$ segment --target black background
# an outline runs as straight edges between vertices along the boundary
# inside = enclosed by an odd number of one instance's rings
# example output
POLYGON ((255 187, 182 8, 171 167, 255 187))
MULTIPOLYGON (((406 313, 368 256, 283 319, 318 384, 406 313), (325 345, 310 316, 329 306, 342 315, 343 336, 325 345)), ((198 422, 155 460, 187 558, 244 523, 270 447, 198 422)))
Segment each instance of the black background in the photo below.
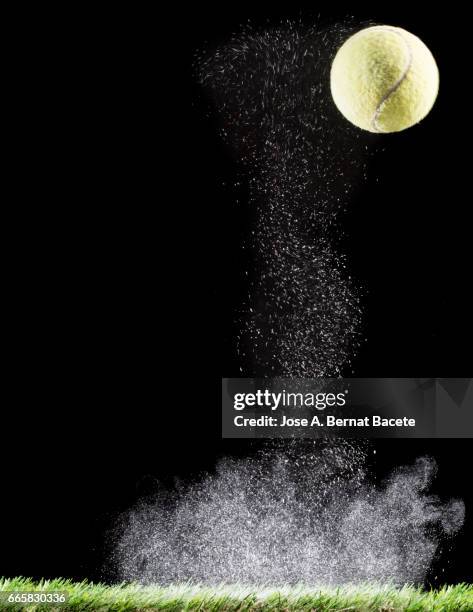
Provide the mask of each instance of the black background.
MULTIPOLYGON (((238 277, 237 245, 245 226, 245 186, 231 187, 237 176, 236 162, 218 138, 216 121, 192 74, 194 51, 216 45, 250 19, 255 26, 266 26, 286 17, 333 23, 350 17, 401 26, 422 37, 437 59, 441 77, 440 95, 430 116, 420 125, 401 134, 385 136, 385 150, 371 160, 368 177, 345 219, 353 274, 367 289, 364 301, 366 341, 354 365, 356 376, 462 377, 471 375, 471 286, 469 125, 462 100, 464 76, 468 71, 468 21, 452 7, 368 4, 363 9, 326 2, 278 7, 268 3, 188 7, 178 4, 154 14, 124 11, 40 15, 46 25, 24 56, 19 51, 36 27, 36 15, 20 15, 15 22, 19 58, 28 92, 16 122, 20 134, 10 158, 19 170, 7 234, 11 245, 7 259, 4 297, 10 310, 4 327, 11 336, 5 371, 1 457, 3 471, 0 574, 41 577, 114 578, 101 572, 106 553, 104 534, 116 515, 154 487, 157 478, 170 484, 175 476, 192 477, 213 467, 219 455, 248 453, 247 443, 219 440, 219 378, 240 372, 231 344, 233 307, 242 288, 231 280, 238 277)), ((467 524, 452 550, 428 577, 431 582, 472 580, 467 554, 472 538, 471 441, 378 440, 372 469, 379 479, 393 467, 429 453, 440 466, 435 492, 464 499, 467 505, 467 524)))

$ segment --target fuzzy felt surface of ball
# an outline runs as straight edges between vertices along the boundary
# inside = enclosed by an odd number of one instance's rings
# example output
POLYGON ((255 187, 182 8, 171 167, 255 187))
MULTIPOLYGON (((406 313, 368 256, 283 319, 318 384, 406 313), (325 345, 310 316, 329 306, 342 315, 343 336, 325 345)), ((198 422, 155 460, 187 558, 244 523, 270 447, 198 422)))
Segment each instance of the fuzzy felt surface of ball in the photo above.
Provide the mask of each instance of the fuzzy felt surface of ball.
POLYGON ((439 73, 434 57, 427 47, 418 37, 403 29, 393 26, 382 25, 369 27, 359 31, 346 40, 337 52, 332 64, 330 79, 332 97, 337 107, 344 117, 357 127, 371 132, 382 133, 398 132, 410 127, 422 120, 430 111, 437 97, 439 85, 439 73))

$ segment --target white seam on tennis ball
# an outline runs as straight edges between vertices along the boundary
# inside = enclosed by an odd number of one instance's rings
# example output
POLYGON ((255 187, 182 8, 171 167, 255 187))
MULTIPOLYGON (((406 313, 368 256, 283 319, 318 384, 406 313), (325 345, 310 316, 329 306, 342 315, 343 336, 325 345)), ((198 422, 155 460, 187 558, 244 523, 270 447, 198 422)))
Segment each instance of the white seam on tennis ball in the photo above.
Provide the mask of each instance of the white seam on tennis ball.
POLYGON ((397 30, 390 28, 382 27, 383 30, 387 30, 393 32, 402 39, 406 46, 408 55, 408 62, 403 72, 397 81, 388 90, 381 99, 375 111, 371 124, 374 131, 380 133, 377 123, 381 114, 381 111, 384 104, 388 99, 399 87, 407 76, 412 65, 413 58, 411 46, 406 38, 397 30))

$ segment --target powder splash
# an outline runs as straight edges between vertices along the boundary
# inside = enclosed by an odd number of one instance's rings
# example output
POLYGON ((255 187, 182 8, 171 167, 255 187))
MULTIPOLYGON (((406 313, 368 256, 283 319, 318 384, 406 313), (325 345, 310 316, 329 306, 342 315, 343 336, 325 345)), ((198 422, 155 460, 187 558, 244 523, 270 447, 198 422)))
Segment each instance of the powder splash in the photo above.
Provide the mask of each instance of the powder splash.
POLYGON ((206 475, 200 482, 171 491, 161 490, 156 497, 144 501, 123 517, 116 536, 114 562, 120 579, 164 584, 191 580, 207 584, 234 583, 275 585, 303 583, 308 585, 341 584, 368 581, 388 581, 398 584, 423 581, 441 541, 459 531, 464 519, 464 505, 459 499, 443 503, 427 491, 436 472, 435 462, 427 458, 418 459, 414 465, 397 470, 378 487, 368 476, 366 448, 359 444, 317 441, 260 451, 256 457, 242 460, 226 459, 219 464, 215 473, 206 475))

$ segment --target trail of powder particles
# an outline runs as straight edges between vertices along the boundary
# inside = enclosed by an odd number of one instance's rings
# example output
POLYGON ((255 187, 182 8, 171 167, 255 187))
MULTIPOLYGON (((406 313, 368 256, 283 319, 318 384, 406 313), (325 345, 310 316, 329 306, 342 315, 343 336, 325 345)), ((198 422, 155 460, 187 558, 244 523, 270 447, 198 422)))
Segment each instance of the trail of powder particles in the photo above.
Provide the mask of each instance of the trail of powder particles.
POLYGON ((221 135, 236 153, 249 188, 253 213, 251 233, 242 245, 242 258, 248 261, 247 277, 249 289, 237 313, 239 333, 236 348, 250 375, 307 377, 337 376, 347 371, 360 344, 361 309, 359 291, 348 273, 339 245, 342 234, 338 218, 349 203, 351 192, 364 176, 367 156, 376 138, 356 130, 338 116, 329 91, 330 64, 336 50, 350 33, 349 25, 321 29, 289 23, 259 33, 248 29, 217 50, 198 59, 200 81, 212 100, 221 122, 221 135))
MULTIPOLYGON (((316 377, 340 375, 350 366, 360 342, 361 309, 360 293, 350 276, 341 252, 340 216, 349 203, 353 188, 364 176, 368 149, 379 136, 363 134, 339 119, 331 101, 328 84, 331 58, 352 30, 348 26, 321 29, 288 23, 264 32, 245 31, 211 54, 199 58, 199 78, 219 113, 222 135, 237 155, 250 190, 252 227, 239 255, 247 262, 248 290, 237 313, 239 332, 237 348, 250 376, 316 377)), ((437 469, 433 461, 423 457, 413 465, 397 470, 381 486, 371 481, 367 467, 367 447, 362 442, 287 440, 264 447, 254 456, 243 459, 228 458, 218 463, 215 473, 205 475, 197 482, 178 485, 172 490, 161 489, 124 515, 114 531, 112 565, 117 578, 164 584, 180 581, 198 581, 206 584, 235 583, 275 585, 302 583, 309 585, 340 584, 364 581, 422 582, 441 541, 460 529, 465 515, 462 501, 442 502, 427 491, 437 469)))
POLYGON ((207 475, 198 483, 169 492, 162 491, 155 497, 143 502, 124 516, 116 535, 114 562, 120 579, 164 583, 193 580, 207 584, 232 583, 275 585, 302 583, 309 585, 340 584, 364 581, 388 581, 398 584, 423 581, 441 540, 455 533, 464 521, 464 504, 456 500, 443 503, 427 492, 437 469, 432 459, 421 458, 413 465, 397 470, 379 487, 368 478, 366 466, 366 450, 360 444, 308 442, 297 445, 261 450, 259 456, 242 460, 226 459, 219 464, 215 473, 207 475))

